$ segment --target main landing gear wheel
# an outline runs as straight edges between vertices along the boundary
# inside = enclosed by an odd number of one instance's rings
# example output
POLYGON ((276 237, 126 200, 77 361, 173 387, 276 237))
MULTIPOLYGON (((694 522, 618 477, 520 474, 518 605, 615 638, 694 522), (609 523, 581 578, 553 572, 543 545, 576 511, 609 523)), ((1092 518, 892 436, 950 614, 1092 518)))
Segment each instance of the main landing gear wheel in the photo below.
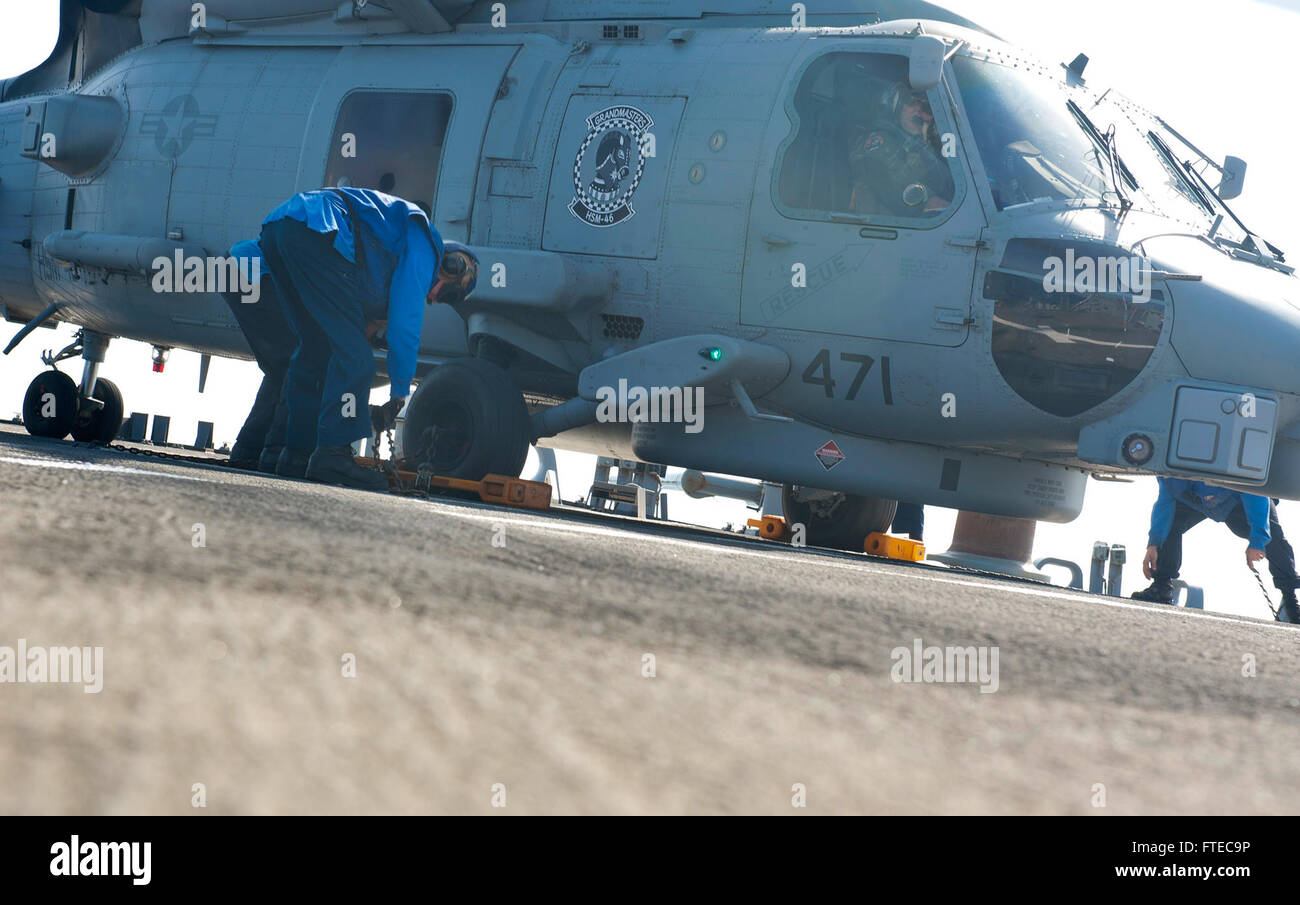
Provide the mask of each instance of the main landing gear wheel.
POLYGON ((783 488, 783 508, 786 521, 790 525, 801 523, 806 526, 806 541, 807 545, 862 552, 865 538, 872 533, 887 533, 895 516, 898 501, 836 492, 829 492, 786 484, 783 488))
POLYGON ((405 415, 404 438, 405 459, 414 467, 428 467, 437 475, 478 481, 488 474, 518 477, 525 463, 530 441, 530 423, 523 397, 508 374, 497 366, 478 358, 455 359, 434 369, 413 393, 405 415))
POLYGON ((121 429, 124 413, 124 404, 121 392, 114 383, 104 378, 97 378, 92 398, 102 403, 102 407, 83 404, 71 429, 72 437, 79 442, 86 442, 108 444, 116 439, 121 429))
POLYGON ((24 426, 32 436, 54 439, 62 439, 72 430, 76 422, 79 400, 78 390, 74 380, 59 370, 51 369, 36 376, 26 391, 22 411, 24 426))

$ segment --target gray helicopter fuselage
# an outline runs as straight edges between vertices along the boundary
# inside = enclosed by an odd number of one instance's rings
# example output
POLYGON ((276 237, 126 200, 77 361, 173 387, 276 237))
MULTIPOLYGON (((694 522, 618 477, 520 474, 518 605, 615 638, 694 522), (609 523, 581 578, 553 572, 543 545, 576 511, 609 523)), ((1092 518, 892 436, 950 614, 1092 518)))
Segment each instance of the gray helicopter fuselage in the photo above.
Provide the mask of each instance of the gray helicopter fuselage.
MULTIPOLYGON (((609 38, 599 22, 503 29, 468 23, 447 34, 265 37, 252 30, 163 41, 130 49, 85 81, 76 94, 114 99, 123 121, 102 164, 78 178, 10 152, 0 157, 0 293, 10 319, 28 319, 50 302, 62 302, 59 318, 105 334, 234 357, 249 354, 224 302, 213 293, 158 293, 138 271, 94 264, 96 254, 139 236, 214 255, 257 233, 264 214, 290 194, 340 181, 371 185, 383 173, 393 193, 428 203, 441 234, 471 244, 481 259, 479 290, 459 311, 429 309, 420 358, 428 368, 489 339, 512 351, 510 368, 526 395, 553 403, 578 397, 585 369, 684 337, 722 337, 775 349, 786 364, 742 369, 744 388, 762 413, 794 419, 787 423, 750 416, 723 383, 707 385, 706 430, 694 435, 668 424, 577 425, 548 443, 779 481, 1064 522, 1078 515, 1088 472, 1184 474, 1300 500, 1300 310, 1295 276, 1224 252, 1199 226, 1142 205, 1000 203, 952 70, 931 94, 936 128, 948 139, 954 198, 925 218, 853 212, 851 203, 815 201, 845 191, 844 140, 818 145, 800 131, 839 102, 830 90, 804 84, 831 55, 907 58, 916 22, 856 29, 708 28, 644 21, 633 39, 609 38), (1152 308, 1098 303, 1051 324, 1021 292, 1045 256, 1088 247, 1155 261, 1152 308), (1257 399, 1265 415, 1247 425, 1224 400, 1257 399), (1134 462, 1124 445, 1137 435, 1156 448, 1153 459, 1134 462)), ((965 29, 929 28, 969 44, 960 52, 1060 78, 1001 43, 965 29)), ((50 93, 0 103, 2 145, 18 147, 50 93)))

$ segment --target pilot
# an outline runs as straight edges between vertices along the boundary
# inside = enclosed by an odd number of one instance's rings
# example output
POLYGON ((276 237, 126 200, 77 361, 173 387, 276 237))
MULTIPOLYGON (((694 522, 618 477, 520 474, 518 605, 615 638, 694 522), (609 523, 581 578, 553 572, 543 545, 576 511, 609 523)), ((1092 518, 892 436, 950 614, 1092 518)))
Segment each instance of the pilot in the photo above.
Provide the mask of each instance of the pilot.
POLYGON ((1300 624, 1296 590, 1300 583, 1296 570, 1293 549, 1284 536, 1275 504, 1269 498, 1231 491, 1198 482, 1161 477, 1159 495, 1152 512, 1149 543, 1143 563, 1143 575, 1154 582, 1151 586, 1132 595, 1133 599, 1172 605, 1176 597, 1172 582, 1178 577, 1182 561, 1182 535, 1207 517, 1224 523, 1236 536, 1248 539, 1246 562, 1251 571, 1260 560, 1267 558, 1274 585, 1282 592, 1283 602, 1279 618, 1293 624, 1300 624))
POLYGON ((288 409, 283 402, 283 383, 297 341, 285 317, 271 277, 256 240, 244 240, 232 247, 229 254, 245 273, 260 272, 260 286, 256 302, 246 302, 241 293, 231 291, 223 294, 264 376, 251 409, 229 454, 229 463, 232 467, 273 473, 284 442, 288 409))
POLYGON ((886 91, 889 119, 873 128, 862 128, 851 138, 850 163, 853 179, 852 210, 858 213, 912 217, 931 215, 950 207, 954 193, 954 184, 950 170, 942 156, 931 107, 925 93, 914 91, 903 81, 886 91))
POLYGON ((387 481, 379 472, 356 465, 350 444, 369 435, 372 423, 368 401, 375 372, 372 340, 382 332, 386 342, 390 400, 377 410, 380 426, 390 427, 403 406, 415 374, 425 304, 459 302, 473 290, 478 265, 464 247, 445 243, 416 203, 368 189, 344 187, 298 193, 271 212, 262 225, 260 246, 297 344, 284 381, 287 410, 286 443, 277 463, 276 474, 371 490, 387 490, 387 481))

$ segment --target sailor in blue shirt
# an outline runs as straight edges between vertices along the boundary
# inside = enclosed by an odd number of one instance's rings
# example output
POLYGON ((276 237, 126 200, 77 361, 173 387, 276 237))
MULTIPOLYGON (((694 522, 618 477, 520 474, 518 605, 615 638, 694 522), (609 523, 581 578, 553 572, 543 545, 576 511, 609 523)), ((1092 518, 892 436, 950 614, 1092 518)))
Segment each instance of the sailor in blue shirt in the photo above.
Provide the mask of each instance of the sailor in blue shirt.
POLYGON ((255 275, 259 281, 259 291, 247 296, 237 291, 230 291, 223 294, 264 376, 251 409, 230 452, 229 464, 234 467, 273 473, 284 442, 287 423, 287 409, 283 396, 283 384, 297 340, 286 319, 257 242, 252 239, 235 243, 229 253, 246 276, 241 286, 250 286, 255 275))
POLYGON ((297 344, 288 368, 284 389, 288 412, 286 442, 275 473, 373 490, 386 489, 386 481, 378 472, 355 465, 350 445, 371 433, 369 395, 376 371, 371 341, 381 334, 385 335, 391 400, 381 408, 380 422, 390 426, 404 403, 415 375, 425 303, 456 302, 472 291, 476 266, 464 266, 468 252, 460 245, 453 256, 420 207, 411 202, 375 191, 348 187, 299 193, 273 210, 263 223, 260 246, 297 344))
POLYGON ((1170 604, 1175 597, 1172 581, 1178 578, 1182 560, 1182 534, 1206 518, 1225 523, 1236 536, 1249 539, 1245 562, 1253 570, 1259 561, 1267 558, 1274 584, 1283 594, 1282 614, 1289 623, 1300 624, 1300 612, 1297 608, 1296 588, 1300 585, 1296 570, 1293 550, 1283 534, 1275 505, 1266 497, 1244 494, 1199 482, 1161 477, 1159 496, 1153 508, 1147 549, 1143 564, 1144 576, 1154 581, 1148 589, 1132 594, 1134 599, 1170 604))

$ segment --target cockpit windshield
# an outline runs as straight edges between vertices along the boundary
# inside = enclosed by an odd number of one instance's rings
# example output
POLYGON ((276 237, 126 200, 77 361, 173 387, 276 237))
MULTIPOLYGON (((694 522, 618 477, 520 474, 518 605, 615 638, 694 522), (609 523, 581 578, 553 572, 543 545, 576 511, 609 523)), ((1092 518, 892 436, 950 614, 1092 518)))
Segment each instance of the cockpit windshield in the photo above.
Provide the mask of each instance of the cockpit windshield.
POLYGON ((951 60, 998 211, 1039 201, 1075 201, 1119 204, 1117 180, 1135 208, 1171 217, 1194 226, 1197 231, 1207 230, 1214 216, 1180 172, 1179 161, 1170 161, 1159 146, 1162 130, 1155 118, 1114 92, 1098 95, 1084 87, 1071 87, 1040 72, 1008 66, 960 54, 951 60), (1120 179, 1112 171, 1108 153, 1112 148, 1123 171, 1133 179, 1120 179), (1083 116, 1071 112, 1071 101, 1083 116))
POLYGON ((1098 122, 1115 126, 1120 149, 1141 185, 1147 208, 1182 221, 1206 228, 1217 213, 1212 202, 1208 204, 1206 195, 1181 169, 1180 148, 1155 117, 1122 96, 1108 91, 1097 102, 1089 101, 1083 104, 1098 122))
POLYGON ((954 70, 998 211, 1041 200, 1078 200, 1100 202, 1112 189, 1102 152, 1070 113, 1064 89, 1035 73, 959 55, 953 59, 954 70))

